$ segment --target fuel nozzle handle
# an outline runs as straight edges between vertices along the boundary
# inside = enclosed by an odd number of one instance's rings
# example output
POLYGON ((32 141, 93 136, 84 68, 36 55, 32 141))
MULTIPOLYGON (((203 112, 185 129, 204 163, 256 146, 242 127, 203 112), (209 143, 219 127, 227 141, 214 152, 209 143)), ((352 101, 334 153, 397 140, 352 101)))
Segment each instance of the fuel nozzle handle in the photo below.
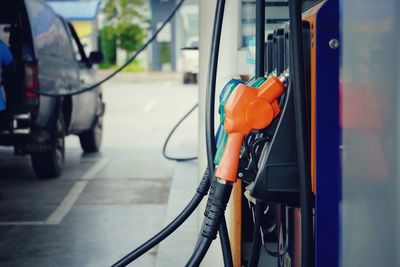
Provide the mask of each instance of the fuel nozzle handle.
POLYGON ((251 87, 241 83, 232 93, 229 97, 225 107, 225 115, 224 128, 228 135, 226 147, 219 165, 216 171, 216 177, 229 182, 236 182, 239 163, 240 152, 244 137, 249 134, 252 130, 259 130, 267 127, 277 117, 281 110, 278 101, 279 97, 284 93, 287 77, 279 77, 271 76, 258 88, 251 87))

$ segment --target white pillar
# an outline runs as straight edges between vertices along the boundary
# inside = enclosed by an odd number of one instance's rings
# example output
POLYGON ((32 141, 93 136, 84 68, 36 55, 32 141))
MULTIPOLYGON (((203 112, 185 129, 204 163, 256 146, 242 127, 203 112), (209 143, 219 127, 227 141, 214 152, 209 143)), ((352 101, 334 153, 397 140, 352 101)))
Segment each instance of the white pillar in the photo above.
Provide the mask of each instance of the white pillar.
MULTIPOLYGON (((209 63, 212 30, 215 10, 216 0, 201 0, 200 3, 199 16, 200 14, 200 41, 199 84, 199 147, 199 174, 200 180, 207 164, 205 138, 205 102, 209 63)), ((237 58, 240 40, 240 0, 226 0, 226 4, 221 41, 217 80, 217 88, 216 97, 217 99, 225 83, 232 78, 237 78, 237 58)), ((203 266, 223 266, 222 254, 218 238, 213 243, 203 262, 203 266)), ((199 214, 200 225, 203 218, 203 214, 201 211, 199 214)), ((228 211, 227 216, 228 229, 230 223, 228 211)), ((215 114, 218 115, 217 110, 219 103, 216 101, 216 110, 215 114)), ((218 117, 215 122, 218 123, 218 117)))

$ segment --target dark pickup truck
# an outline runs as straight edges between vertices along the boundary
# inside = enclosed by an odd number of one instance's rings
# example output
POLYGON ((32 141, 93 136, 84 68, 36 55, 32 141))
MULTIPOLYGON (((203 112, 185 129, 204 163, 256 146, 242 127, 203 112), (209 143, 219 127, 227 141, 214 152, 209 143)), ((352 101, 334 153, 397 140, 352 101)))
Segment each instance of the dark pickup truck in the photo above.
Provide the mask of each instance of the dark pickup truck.
POLYGON ((73 96, 59 97, 49 97, 40 95, 34 92, 58 93, 75 92, 93 83, 96 72, 92 65, 102 62, 102 53, 93 51, 88 57, 72 25, 54 12, 43 0, 11 0, 3 2, 0 11, 0 39, 8 45, 14 57, 15 68, 13 72, 4 73, 3 78, 7 101, 7 109, 0 113, 0 145, 7 146, 14 146, 16 154, 30 154, 33 168, 35 173, 38 177, 45 178, 57 177, 61 174, 64 162, 65 136, 69 134, 74 134, 79 136, 82 148, 86 152, 95 152, 99 150, 102 137, 102 120, 105 108, 100 88, 73 96))

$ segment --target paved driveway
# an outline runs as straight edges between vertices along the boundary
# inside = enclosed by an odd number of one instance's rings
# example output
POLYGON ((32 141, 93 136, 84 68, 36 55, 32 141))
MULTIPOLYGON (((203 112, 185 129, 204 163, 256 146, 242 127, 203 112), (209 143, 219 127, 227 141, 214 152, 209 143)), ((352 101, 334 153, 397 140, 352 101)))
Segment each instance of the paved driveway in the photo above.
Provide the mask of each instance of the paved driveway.
MULTIPOLYGON (((181 77, 175 74, 142 74, 131 76, 124 74, 104 86, 104 96, 107 106, 103 144, 101 153, 90 155, 82 154, 77 137, 73 136, 67 138, 66 165, 63 176, 52 180, 39 180, 34 177, 30 165, 29 157, 13 156, 11 148, 0 148, 0 267, 41 267, 70 266, 89 267, 108 266, 156 232, 163 224, 173 171, 174 163, 163 159, 161 155, 162 144, 171 127, 197 100, 198 86, 180 84, 181 77)), ((197 139, 197 111, 178 132, 169 149, 171 153, 183 156, 196 154, 196 148, 193 141, 197 139)), ((131 266, 155 266, 156 248, 131 266)))

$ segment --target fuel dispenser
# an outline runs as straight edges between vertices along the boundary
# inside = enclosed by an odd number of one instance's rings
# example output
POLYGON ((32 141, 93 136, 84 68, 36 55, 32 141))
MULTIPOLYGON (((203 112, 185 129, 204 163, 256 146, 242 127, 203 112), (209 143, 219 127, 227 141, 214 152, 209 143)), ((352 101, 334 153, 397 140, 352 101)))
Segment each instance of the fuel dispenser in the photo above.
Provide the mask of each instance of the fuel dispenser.
MULTIPOLYGON (((288 0, 289 22, 269 34, 265 41, 265 0, 256 0, 256 76, 249 81, 230 80, 220 95, 220 122, 216 137, 214 129, 214 102, 219 49, 225 4, 225 0, 217 0, 213 31, 206 105, 206 132, 208 165, 191 201, 175 219, 157 234, 114 264, 113 267, 126 266, 168 237, 193 213, 205 196, 209 194, 199 237, 186 267, 199 266, 212 242, 219 232, 225 266, 258 266, 261 247, 269 255, 277 259, 276 264, 280 267, 339 266, 339 239, 340 166, 339 95, 339 15, 338 0, 288 0), (237 238, 230 244, 224 213, 234 185, 239 178, 246 187, 238 193, 247 199, 249 206, 237 219, 253 230, 253 237, 249 239, 252 245, 251 252, 233 259, 231 250, 242 249, 242 241, 237 238), (267 247, 266 240, 277 244, 275 251, 267 247)), ((29 90, 35 94, 51 97, 71 96, 93 90, 116 75, 131 62, 151 43, 174 16, 185 0, 180 0, 176 7, 157 31, 126 63, 104 79, 80 91, 56 94, 29 90)), ((240 231, 240 226, 234 225, 233 231, 240 231)))
MULTIPOLYGON (((278 266, 292 266, 311 267, 315 265, 315 226, 318 222, 314 216, 316 212, 315 144, 316 80, 315 68, 316 62, 317 19, 317 14, 324 14, 333 5, 331 1, 318 1, 302 19, 302 1, 296 0, 288 1, 290 21, 271 33, 264 41, 264 27, 259 27, 256 51, 262 51, 263 55, 256 60, 256 76, 247 82, 232 79, 227 83, 219 97, 219 109, 220 121, 216 137, 214 129, 214 111, 215 87, 221 27, 222 27, 225 0, 218 0, 214 25, 212 50, 210 62, 209 85, 207 89, 207 103, 206 126, 208 166, 194 197, 182 213, 170 224, 154 237, 116 263, 113 267, 125 266, 156 245, 168 236, 180 226, 199 204, 202 198, 209 193, 202 226, 192 255, 185 266, 199 266, 219 231, 225 266, 258 266, 261 247, 270 256, 276 258, 278 266), (239 178, 245 186, 242 192, 249 204, 248 211, 241 214, 240 220, 245 220, 253 229, 252 245, 251 252, 233 261, 231 247, 240 248, 242 244, 230 244, 227 232, 224 214, 234 185, 239 178), (276 249, 267 246, 267 240, 271 243, 276 243, 276 249), (242 218, 244 214, 251 215, 252 219, 242 218)), ((257 21, 264 23, 265 19, 263 12, 257 12, 257 21)), ((264 1, 257 0, 258 6, 264 1)))

